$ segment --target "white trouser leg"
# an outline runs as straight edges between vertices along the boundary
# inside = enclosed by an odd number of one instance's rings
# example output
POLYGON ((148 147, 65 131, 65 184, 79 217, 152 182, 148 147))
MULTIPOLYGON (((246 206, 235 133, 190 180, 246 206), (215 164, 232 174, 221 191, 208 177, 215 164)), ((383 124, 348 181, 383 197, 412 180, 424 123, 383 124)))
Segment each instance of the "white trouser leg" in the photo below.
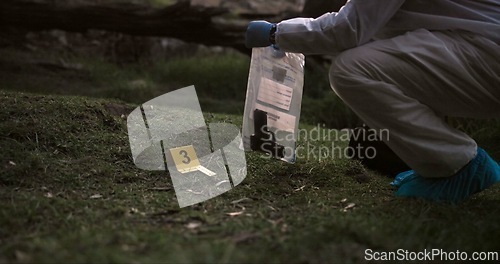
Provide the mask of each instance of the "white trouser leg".
POLYGON ((445 123, 440 115, 486 118, 491 117, 500 117, 500 46, 484 38, 465 32, 430 32, 426 30, 417 30, 391 39, 375 41, 342 53, 335 59, 330 72, 330 81, 334 90, 360 117, 369 126, 375 129, 388 129, 391 137, 386 144, 413 169, 423 177, 447 177, 453 175, 475 157, 477 150, 476 142, 465 134, 445 123))

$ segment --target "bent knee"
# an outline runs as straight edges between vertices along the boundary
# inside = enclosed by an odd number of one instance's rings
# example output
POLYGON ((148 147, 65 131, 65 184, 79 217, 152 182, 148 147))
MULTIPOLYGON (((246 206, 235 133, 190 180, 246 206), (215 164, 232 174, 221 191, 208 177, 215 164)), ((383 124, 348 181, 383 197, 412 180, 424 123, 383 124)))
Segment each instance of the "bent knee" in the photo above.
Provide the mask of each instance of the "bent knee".
POLYGON ((353 79, 356 79, 356 75, 359 75, 359 61, 362 59, 358 57, 356 50, 358 49, 352 49, 343 52, 338 55, 333 61, 329 71, 329 79, 331 87, 339 97, 345 96, 345 92, 348 88, 353 79))
POLYGON ((329 73, 330 84, 332 88, 340 97, 347 96, 345 92, 350 92, 350 87, 359 85, 363 80, 380 78, 380 72, 385 70, 384 65, 389 65, 384 62, 388 59, 387 56, 380 52, 370 45, 367 45, 347 50, 338 55, 333 61, 329 73))

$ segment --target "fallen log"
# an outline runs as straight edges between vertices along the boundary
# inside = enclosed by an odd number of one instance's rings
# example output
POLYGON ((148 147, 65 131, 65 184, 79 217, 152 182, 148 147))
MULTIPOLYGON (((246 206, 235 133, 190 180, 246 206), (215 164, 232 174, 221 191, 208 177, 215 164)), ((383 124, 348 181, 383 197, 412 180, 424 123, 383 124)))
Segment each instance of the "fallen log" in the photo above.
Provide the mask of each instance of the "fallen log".
POLYGON ((230 46, 241 50, 244 49, 244 32, 249 21, 257 18, 275 21, 298 15, 300 10, 293 10, 289 5, 285 8, 277 8, 276 3, 271 4, 274 8, 259 8, 263 1, 255 1, 250 8, 237 8, 235 1, 229 1, 225 4, 218 0, 216 4, 210 5, 211 1, 185 0, 175 1, 171 4, 160 7, 149 4, 133 2, 91 1, 12 0, 1 0, 0 5, 0 27, 12 27, 35 31, 57 29, 74 32, 84 32, 90 29, 102 30, 140 36, 164 36, 207 45, 230 46))

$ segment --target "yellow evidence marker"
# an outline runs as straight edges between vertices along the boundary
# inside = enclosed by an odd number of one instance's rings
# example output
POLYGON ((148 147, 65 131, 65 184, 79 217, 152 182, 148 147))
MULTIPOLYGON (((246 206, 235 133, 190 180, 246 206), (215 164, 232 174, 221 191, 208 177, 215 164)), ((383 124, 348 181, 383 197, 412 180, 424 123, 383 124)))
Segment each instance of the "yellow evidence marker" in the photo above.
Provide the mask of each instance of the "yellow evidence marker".
POLYGON ((189 145, 190 146, 186 146, 170 149, 170 152, 173 158, 175 164, 178 171, 184 174, 190 172, 199 171, 209 176, 215 176, 216 174, 200 164, 200 163, 195 150, 193 146, 189 145))

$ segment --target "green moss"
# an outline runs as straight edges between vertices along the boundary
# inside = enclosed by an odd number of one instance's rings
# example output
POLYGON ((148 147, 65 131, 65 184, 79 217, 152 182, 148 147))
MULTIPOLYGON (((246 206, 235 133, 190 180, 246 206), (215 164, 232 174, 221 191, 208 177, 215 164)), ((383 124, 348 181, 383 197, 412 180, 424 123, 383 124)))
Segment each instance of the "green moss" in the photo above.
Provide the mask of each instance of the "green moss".
MULTIPOLYGON (((395 199, 388 179, 365 170, 359 163, 341 158, 321 160, 301 159, 294 165, 266 159, 255 153, 247 153, 248 176, 241 185, 227 193, 201 204, 183 209, 178 208, 174 192, 155 188, 172 187, 167 173, 142 171, 135 168, 130 155, 124 117, 136 106, 114 101, 75 97, 36 95, 2 91, 0 95, 0 162, 0 262, 209 262, 213 263, 254 262, 331 262, 350 263, 363 261, 365 248, 384 251, 400 249, 419 250, 434 248, 456 251, 493 251, 499 249, 500 224, 498 203, 500 186, 489 189, 462 205, 454 207, 407 199, 395 199), (354 209, 343 211, 348 203, 355 203, 354 209), (240 216, 231 217, 227 213, 244 211, 240 216), (198 223, 199 227, 188 229, 188 223, 198 223), (249 198, 237 204, 231 202, 249 198)), ((227 122, 240 125, 242 117, 222 114, 206 114, 208 122, 227 122)), ((313 144, 328 145, 332 142, 324 141, 313 144)), ((346 142, 336 142, 344 147, 346 142)))

